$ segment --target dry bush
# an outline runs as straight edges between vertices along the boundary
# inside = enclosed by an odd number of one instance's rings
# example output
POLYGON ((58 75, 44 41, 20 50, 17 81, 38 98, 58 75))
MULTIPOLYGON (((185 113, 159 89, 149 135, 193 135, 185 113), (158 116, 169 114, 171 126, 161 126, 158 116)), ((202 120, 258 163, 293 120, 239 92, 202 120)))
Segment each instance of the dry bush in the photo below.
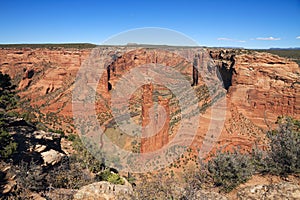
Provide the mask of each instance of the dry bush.
POLYGON ((207 165, 209 173, 213 180, 215 186, 221 187, 222 191, 228 192, 230 191, 240 184, 245 182, 252 176, 253 172, 253 166, 249 155, 240 153, 237 149, 232 152, 227 151, 225 152, 218 151, 216 156, 209 160, 207 165))

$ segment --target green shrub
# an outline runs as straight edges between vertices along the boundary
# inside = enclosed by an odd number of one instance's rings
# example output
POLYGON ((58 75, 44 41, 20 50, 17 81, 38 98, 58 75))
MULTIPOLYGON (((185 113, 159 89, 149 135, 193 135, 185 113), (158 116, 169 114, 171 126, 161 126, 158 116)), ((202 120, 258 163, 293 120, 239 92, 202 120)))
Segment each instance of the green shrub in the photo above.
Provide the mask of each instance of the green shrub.
POLYGON ((252 150, 251 157, 252 155, 252 161, 255 171, 260 173, 262 174, 266 174, 270 172, 271 171, 269 167, 270 167, 270 159, 268 155, 268 152, 266 151, 261 150, 258 146, 255 146, 252 150))
POLYGON ((213 180, 215 185, 222 187, 222 191, 228 192, 230 191, 240 184, 246 182, 250 178, 253 173, 253 167, 249 155, 243 154, 236 150, 232 153, 228 151, 224 152, 218 151, 216 156, 209 160, 208 165, 207 165, 209 173, 213 180))
POLYGON ((124 185, 125 182, 123 178, 121 178, 119 174, 112 173, 108 176, 107 181, 113 184, 117 184, 124 185))
MULTIPOLYGON (((211 178, 207 177, 207 172, 204 168, 200 169, 196 166, 191 166, 188 168, 184 169, 183 175, 184 181, 182 184, 184 186, 181 195, 181 200, 197 199, 197 194, 199 190, 201 190, 203 184, 211 178)), ((173 173, 175 172, 171 171, 171 177, 173 173)), ((201 166, 204 167, 205 165, 201 166)))
POLYGON ((109 169, 107 169, 103 170, 103 171, 98 174, 100 175, 97 175, 97 180, 102 181, 107 181, 109 176, 110 176, 111 173, 109 169))
POLYGON ((287 118, 279 119, 279 129, 274 131, 268 132, 268 136, 270 140, 270 149, 269 156, 271 161, 273 165, 271 171, 276 174, 285 175, 293 173, 300 173, 300 124, 298 120, 294 120, 288 116, 287 118))
POLYGON ((8 158, 16 151, 17 147, 17 143, 13 141, 13 139, 11 135, 9 133, 2 129, 0 129, 0 157, 5 159, 8 158))
POLYGON ((289 174, 298 173, 300 172, 300 122, 289 117, 280 117, 277 121, 278 125, 279 125, 277 130, 266 132, 270 142, 268 151, 264 152, 259 150, 253 153, 253 159, 256 164, 257 170, 262 173, 269 173, 277 175, 285 176, 289 174))
POLYGON ((96 180, 99 181, 107 181, 114 184, 118 184, 123 185, 125 182, 123 178, 118 174, 111 172, 109 168, 108 168, 104 170, 97 175, 96 180))
POLYGON ((17 103, 15 92, 14 93, 15 86, 11 84, 11 79, 9 75, 7 74, 3 74, 1 71, 0 74, 0 108, 7 110, 11 109, 15 107, 17 103))
POLYGON ((69 134, 67 137, 68 141, 75 141, 76 137, 77 136, 73 134, 69 134))
MULTIPOLYGON (((82 164, 84 168, 89 169, 91 172, 96 173, 101 172, 104 165, 104 163, 98 159, 95 158, 89 151, 90 149, 94 149, 91 147, 87 148, 81 140, 79 136, 75 135, 74 138, 72 145, 74 149, 77 153, 74 155, 78 162, 82 164)), ((89 143, 91 141, 88 141, 84 143, 86 144, 89 143)), ((99 151, 98 155, 102 154, 99 151)))
POLYGON ((21 114, 21 118, 22 118, 26 121, 30 122, 34 122, 36 119, 36 117, 34 113, 30 112, 24 112, 21 114))
POLYGON ((61 130, 48 129, 49 132, 57 133, 61 135, 61 137, 65 137, 65 135, 64 131, 60 129, 61 130))
POLYGON ((131 184, 135 184, 136 180, 134 177, 130 177, 126 179, 128 180, 127 181, 131 184))

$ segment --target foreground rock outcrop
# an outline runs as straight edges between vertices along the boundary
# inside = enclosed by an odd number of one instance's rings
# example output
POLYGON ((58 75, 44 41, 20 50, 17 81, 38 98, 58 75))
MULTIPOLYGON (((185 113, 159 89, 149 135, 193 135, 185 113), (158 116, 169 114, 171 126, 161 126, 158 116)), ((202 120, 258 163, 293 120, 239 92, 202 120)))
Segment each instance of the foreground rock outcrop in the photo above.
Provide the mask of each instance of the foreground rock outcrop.
POLYGON ((193 197, 193 199, 204 200, 227 200, 229 199, 225 196, 221 194, 214 192, 206 190, 198 190, 200 191, 196 192, 195 197, 193 197))
POLYGON ((17 154, 13 155, 13 159, 15 162, 15 164, 19 164, 21 161, 28 162, 34 161, 38 164, 45 166, 54 165, 60 162, 62 158, 66 155, 64 151, 62 151, 61 146, 61 135, 57 133, 42 131, 44 130, 39 130, 33 125, 21 118, 9 117, 4 119, 5 127, 9 133, 13 136, 14 140, 19 144, 17 150, 17 154))
POLYGON ((108 200, 127 199, 131 199, 129 196, 133 194, 133 190, 131 186, 132 185, 115 185, 111 183, 104 181, 100 181, 102 182, 97 182, 84 186, 81 188, 79 190, 74 196, 74 199, 79 200, 95 200, 93 199, 102 200, 108 200))
POLYGON ((266 185, 262 185, 250 186, 238 191, 237 195, 237 199, 242 200, 254 200, 258 199, 265 200, 273 200, 277 199, 288 200, 300 199, 300 186, 292 183, 285 182, 281 182, 281 183, 266 185))
MULTIPOLYGON (((12 117, 4 115, 1 120, 2 124, 0 129, 5 129, 12 137, 17 146, 16 152, 12 154, 9 160, 1 158, 0 169, 0 197, 8 197, 12 191, 14 193, 19 189, 20 191, 20 186, 29 186, 33 188, 21 188, 25 190, 30 189, 43 188, 47 185, 43 185, 42 181, 45 177, 50 169, 51 169, 61 162, 62 158, 66 156, 65 152, 61 150, 61 135, 56 133, 48 132, 41 130, 37 130, 37 127, 21 118, 12 117)), ((26 197, 37 199, 45 199, 43 198, 38 198, 39 194, 31 193, 29 192, 26 197), (31 195, 35 197, 28 197, 31 195)))

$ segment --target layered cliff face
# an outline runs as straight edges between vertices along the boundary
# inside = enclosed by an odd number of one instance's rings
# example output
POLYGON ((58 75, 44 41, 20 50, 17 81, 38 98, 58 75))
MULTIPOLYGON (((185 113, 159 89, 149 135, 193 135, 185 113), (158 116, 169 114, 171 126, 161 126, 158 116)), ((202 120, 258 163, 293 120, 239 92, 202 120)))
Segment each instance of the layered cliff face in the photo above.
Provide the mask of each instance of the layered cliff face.
POLYGON ((253 141, 262 142, 265 136, 264 132, 269 129, 273 128, 278 116, 285 115, 293 116, 299 120, 300 114, 299 106, 300 104, 300 98, 299 94, 300 86, 299 82, 300 78, 300 68, 296 63, 284 58, 279 57, 268 53, 251 52, 226 50, 209 51, 214 60, 224 81, 224 87, 228 90, 227 95, 227 117, 224 129, 219 141, 220 145, 238 145, 251 147, 253 141))
MULTIPOLYGON (((206 65, 199 69, 207 71, 206 75, 213 80, 222 79, 224 84, 223 92, 226 96, 226 117, 224 127, 214 127, 221 130, 221 134, 216 145, 230 147, 239 145, 248 149, 258 140, 264 141, 264 131, 273 125, 279 115, 289 115, 300 119, 300 73, 299 66, 295 63, 286 59, 267 53, 249 52, 241 50, 232 50, 206 49, 207 53, 212 57, 214 64, 206 65)), ((96 103, 96 108, 99 122, 106 130, 106 134, 116 141, 121 142, 120 146, 130 150, 146 152, 154 151, 166 145, 176 134, 180 120, 180 107, 176 98, 169 89, 160 85, 150 84, 140 87, 131 95, 129 108, 131 117, 136 124, 145 127, 151 122, 157 134, 147 138, 142 139, 135 136, 127 136, 118 129, 111 112, 110 104, 111 94, 115 89, 120 78, 130 70, 148 63, 158 64, 173 67, 186 77, 196 92, 198 99, 198 104, 201 110, 200 124, 193 145, 200 148, 211 123, 219 119, 212 119, 212 111, 210 107, 219 94, 210 94, 201 76, 197 74, 199 80, 196 86, 194 64, 192 60, 198 50, 192 49, 169 49, 165 50, 141 48, 133 49, 111 47, 102 49, 112 58, 107 65, 97 90, 98 96, 96 103), (152 121, 148 118, 160 110, 161 106, 165 110, 166 122, 158 127, 158 122, 152 121), (153 110, 154 102, 158 102, 158 110, 153 110), (187 60, 178 55, 184 55, 191 59, 187 60)), ((43 121, 56 128, 61 127, 69 132, 73 131, 72 122, 72 91, 76 75, 81 65, 88 57, 91 51, 90 49, 81 50, 73 49, 0 49, 0 71, 9 74, 18 85, 19 93, 23 102, 24 109, 34 113, 43 121)))
MULTIPOLYGON (((176 77, 172 77, 159 78, 159 73, 164 73, 167 71, 159 72, 144 72, 149 74, 154 73, 156 78, 149 78, 158 79, 155 81, 160 81, 160 84, 150 83, 137 87, 135 92, 130 95, 130 115, 135 124, 142 127, 141 135, 132 134, 141 132, 137 130, 131 130, 131 136, 125 137, 121 130, 119 129, 115 119, 111 112, 111 99, 114 92, 119 89, 117 83, 127 74, 133 69, 138 68, 142 70, 131 77, 130 84, 135 83, 139 83, 141 78, 141 73, 146 70, 147 64, 159 65, 173 68, 181 74, 186 80, 190 89, 196 91, 198 99, 196 100, 191 97, 190 101, 195 101, 201 108, 210 103, 217 93, 210 96, 203 80, 200 76, 197 84, 192 89, 193 78, 193 59, 196 53, 202 51, 187 49, 177 49, 173 48, 167 49, 142 49, 130 50, 125 53, 121 54, 112 55, 113 59, 107 66, 107 71, 102 75, 101 84, 106 86, 104 87, 98 86, 99 101, 97 103, 97 112, 102 123, 109 132, 113 131, 119 132, 119 136, 115 136, 110 138, 120 146, 132 148, 131 144, 137 145, 137 152, 152 152, 160 149, 169 143, 175 136, 181 121, 181 109, 177 97, 166 85, 178 85, 176 77)), ((118 108, 120 117, 118 119, 120 124, 130 124, 130 121, 126 118, 124 113, 118 108)), ((126 103, 124 99, 118 99, 114 101, 126 103)), ((182 91, 181 94, 183 97, 186 91, 182 91)), ((179 91, 185 88, 177 88, 179 91)), ((194 131, 189 129, 185 131, 194 131)), ((216 76, 213 77, 217 80, 216 76)))
POLYGON ((41 119, 47 120, 51 126, 58 129, 61 123, 64 129, 68 129, 71 116, 72 116, 72 108, 70 103, 72 87, 78 70, 83 61, 88 57, 90 50, 86 49, 81 50, 75 49, 66 49, 60 48, 49 50, 51 49, 0 49, 0 63, 2 72, 7 73, 12 77, 14 83, 17 84, 18 94, 21 98, 21 105, 26 112, 35 114, 41 119), (66 124, 63 123, 65 120, 66 124))
POLYGON ((300 95, 299 97, 300 88, 299 79, 300 81, 299 66, 295 63, 277 56, 265 53, 254 53, 251 55, 242 55, 237 57, 237 62, 235 68, 237 74, 233 75, 232 86, 229 90, 230 98, 230 102, 233 104, 238 105, 238 110, 255 124, 263 128, 265 128, 273 123, 278 115, 288 115, 299 118, 300 112, 300 95))

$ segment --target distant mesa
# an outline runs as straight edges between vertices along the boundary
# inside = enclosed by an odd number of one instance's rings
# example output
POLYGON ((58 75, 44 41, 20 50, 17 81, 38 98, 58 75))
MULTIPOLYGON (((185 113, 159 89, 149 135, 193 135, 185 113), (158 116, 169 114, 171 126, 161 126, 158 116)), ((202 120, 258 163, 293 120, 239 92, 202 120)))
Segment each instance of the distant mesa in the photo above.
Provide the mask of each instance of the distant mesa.
POLYGON ((132 43, 127 43, 126 46, 137 46, 141 44, 135 43, 130 42, 132 43))

